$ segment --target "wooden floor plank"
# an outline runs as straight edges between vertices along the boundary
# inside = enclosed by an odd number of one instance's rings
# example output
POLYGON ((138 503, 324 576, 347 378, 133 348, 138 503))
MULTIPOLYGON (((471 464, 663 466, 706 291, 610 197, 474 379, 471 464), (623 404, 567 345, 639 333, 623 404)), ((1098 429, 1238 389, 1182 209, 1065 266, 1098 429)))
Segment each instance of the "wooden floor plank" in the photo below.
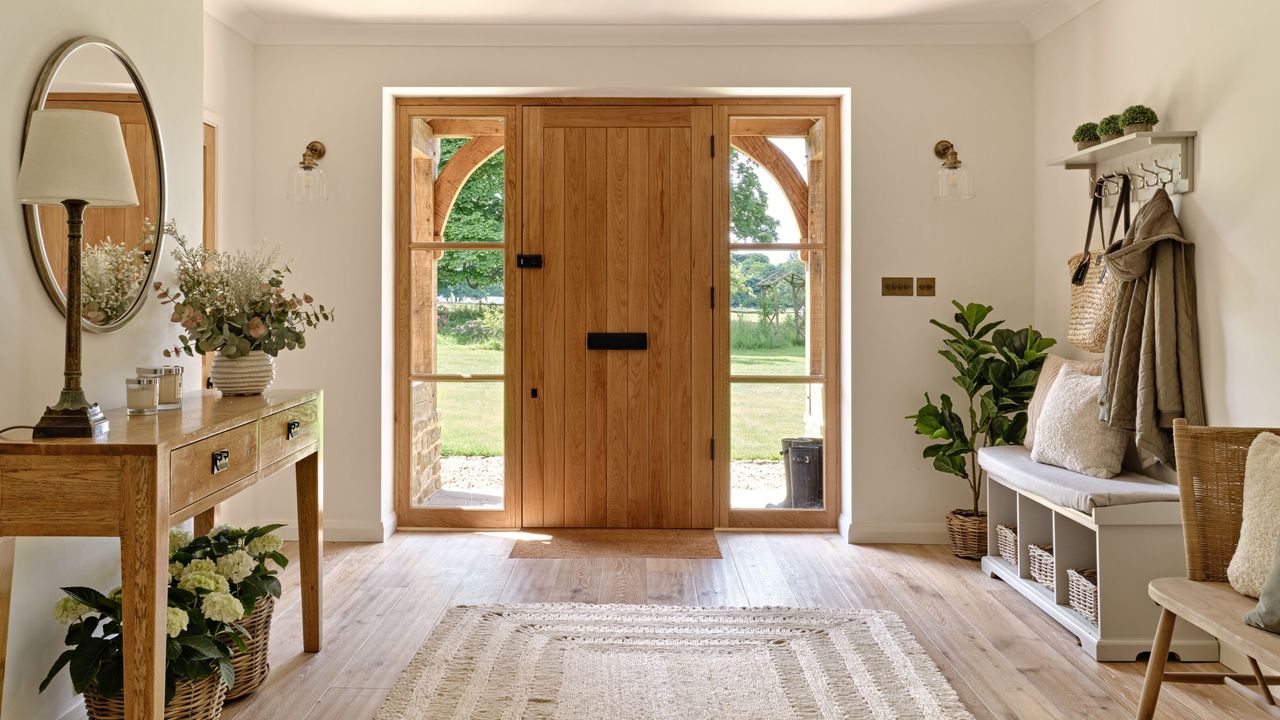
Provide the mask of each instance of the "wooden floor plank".
MULTIPOLYGON (((723 560, 681 560, 646 558, 509 559, 511 539, 498 533, 397 533, 389 543, 377 545, 330 544, 326 546, 326 650, 314 656, 302 653, 296 562, 281 575, 286 595, 278 607, 271 643, 272 674, 257 695, 226 707, 225 720, 372 720, 393 683, 445 610, 452 605, 503 602, 605 602, 701 605, 792 605, 883 609, 897 613, 950 682, 965 705, 979 720, 1014 718, 1082 718, 1120 720, 1131 718, 1146 663, 1094 663, 1076 644, 1073 637, 1002 582, 988 578, 971 562, 958 559, 939 546, 849 546, 832 534, 720 533, 723 560)), ((1169 687, 1161 698, 1160 720, 1247 720, 1264 717, 1226 688, 1184 685, 1169 687)), ((1179 665, 1180 670, 1222 670, 1218 664, 1179 665)), ((283 552, 295 557, 297 547, 290 542, 283 552)))

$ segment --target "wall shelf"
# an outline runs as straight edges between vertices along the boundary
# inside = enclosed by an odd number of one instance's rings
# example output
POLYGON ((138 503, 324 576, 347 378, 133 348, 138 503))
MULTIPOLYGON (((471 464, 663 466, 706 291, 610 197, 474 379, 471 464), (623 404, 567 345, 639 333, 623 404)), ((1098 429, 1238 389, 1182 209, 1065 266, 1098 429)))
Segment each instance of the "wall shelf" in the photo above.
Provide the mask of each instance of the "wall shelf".
MULTIPOLYGON (((1173 168, 1173 181, 1167 186, 1170 194, 1186 193, 1194 190, 1195 150, 1196 131, 1155 131, 1135 133, 1076 152, 1048 163, 1049 166, 1089 170, 1092 178, 1127 171, 1140 176, 1139 163, 1145 165, 1148 170, 1155 170, 1154 162, 1166 168, 1173 168)), ((1153 191, 1154 183, 1146 188, 1153 191)), ((1149 192, 1140 194, 1149 196, 1149 192)))

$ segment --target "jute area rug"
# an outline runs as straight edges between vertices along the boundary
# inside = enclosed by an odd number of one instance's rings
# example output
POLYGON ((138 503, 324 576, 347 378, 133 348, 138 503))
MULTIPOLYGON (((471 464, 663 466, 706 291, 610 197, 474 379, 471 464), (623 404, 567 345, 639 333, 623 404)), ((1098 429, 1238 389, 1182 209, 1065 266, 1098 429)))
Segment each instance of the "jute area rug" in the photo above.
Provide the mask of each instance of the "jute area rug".
POLYGON ((710 530, 585 529, 556 529, 535 529, 526 531, 527 538, 517 540, 510 554, 510 558, 589 558, 593 557, 719 559, 722 555, 715 533, 710 530))
POLYGON ((692 608, 628 605, 489 605, 450 609, 401 676, 376 720, 502 719, 615 720, 887 720, 894 719, 973 720, 944 677, 896 615, 889 611, 773 608, 692 608))

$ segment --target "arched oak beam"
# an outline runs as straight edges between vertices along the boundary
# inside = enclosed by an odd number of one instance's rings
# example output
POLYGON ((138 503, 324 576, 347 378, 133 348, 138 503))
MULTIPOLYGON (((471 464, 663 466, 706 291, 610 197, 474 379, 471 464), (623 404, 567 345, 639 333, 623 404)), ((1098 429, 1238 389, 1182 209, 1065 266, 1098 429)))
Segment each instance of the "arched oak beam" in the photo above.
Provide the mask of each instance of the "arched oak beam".
POLYGON ((809 240, 809 193, 807 184, 791 161, 778 147, 762 135, 731 135, 731 145, 746 154, 772 175, 784 192, 795 217, 802 242, 809 240))
POLYGON ((505 140, 502 135, 487 135, 476 137, 466 143, 450 158, 444 169, 436 179, 434 186, 434 225, 437 241, 443 238, 446 225, 455 199, 459 190, 478 167, 502 149, 505 140))

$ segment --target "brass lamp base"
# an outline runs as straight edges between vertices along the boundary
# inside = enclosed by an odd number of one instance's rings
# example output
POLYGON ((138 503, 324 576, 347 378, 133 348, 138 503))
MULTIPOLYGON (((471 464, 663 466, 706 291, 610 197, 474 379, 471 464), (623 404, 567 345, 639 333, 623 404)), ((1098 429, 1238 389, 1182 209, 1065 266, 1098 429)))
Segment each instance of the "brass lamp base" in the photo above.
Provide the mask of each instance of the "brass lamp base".
POLYGON ((57 405, 48 407, 33 431, 32 439, 79 438, 102 438, 109 432, 109 422, 97 404, 88 404, 81 391, 79 398, 69 396, 65 389, 57 405))

